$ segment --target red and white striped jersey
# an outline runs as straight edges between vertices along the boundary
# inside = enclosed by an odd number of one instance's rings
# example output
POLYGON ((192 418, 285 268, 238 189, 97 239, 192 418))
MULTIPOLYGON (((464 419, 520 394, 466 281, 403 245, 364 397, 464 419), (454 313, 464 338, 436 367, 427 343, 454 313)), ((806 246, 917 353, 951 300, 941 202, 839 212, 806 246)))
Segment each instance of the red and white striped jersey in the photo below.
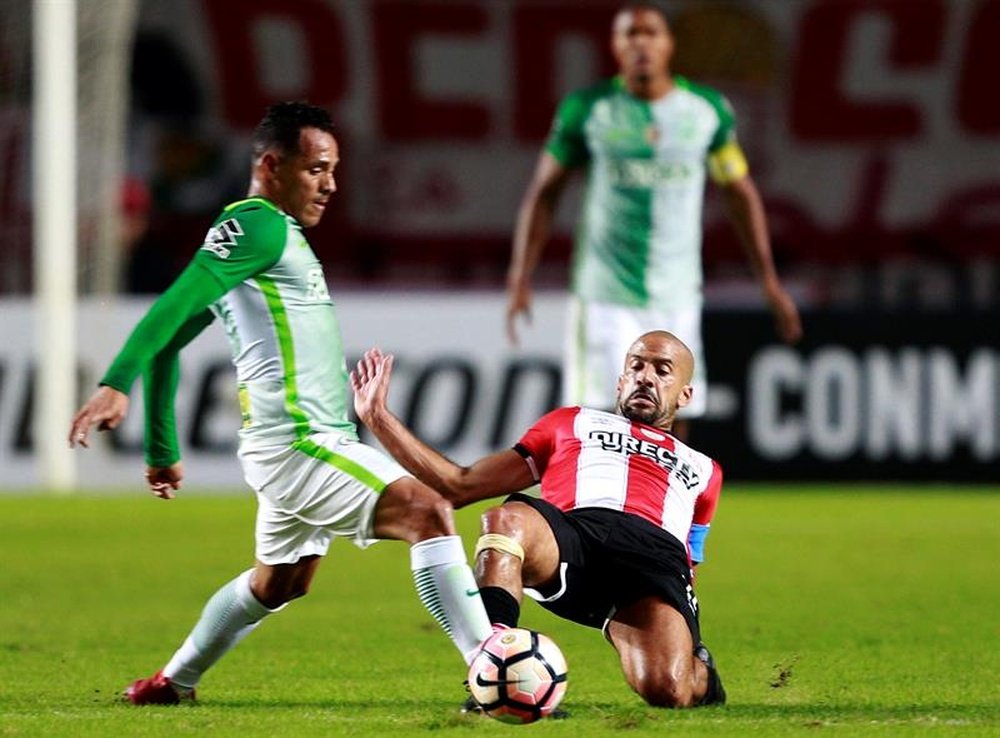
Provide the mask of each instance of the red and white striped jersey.
POLYGON ((578 407, 566 407, 550 412, 539 420, 521 439, 515 448, 524 456, 541 486, 542 498, 562 510, 599 507, 635 514, 666 530, 687 547, 692 523, 708 526, 714 514, 722 484, 722 468, 711 458, 691 448, 662 430, 611 413, 578 407))

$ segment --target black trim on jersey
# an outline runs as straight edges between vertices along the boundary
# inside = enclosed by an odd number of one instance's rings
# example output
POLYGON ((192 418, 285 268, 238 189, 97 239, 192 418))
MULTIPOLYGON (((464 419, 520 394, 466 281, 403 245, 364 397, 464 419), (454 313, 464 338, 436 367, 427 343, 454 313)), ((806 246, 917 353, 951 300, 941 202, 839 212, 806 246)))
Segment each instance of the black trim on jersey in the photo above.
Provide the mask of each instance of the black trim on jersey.
POLYGON ((535 482, 537 483, 541 481, 541 477, 535 459, 529 450, 518 442, 513 448, 525 461, 530 471, 535 482))

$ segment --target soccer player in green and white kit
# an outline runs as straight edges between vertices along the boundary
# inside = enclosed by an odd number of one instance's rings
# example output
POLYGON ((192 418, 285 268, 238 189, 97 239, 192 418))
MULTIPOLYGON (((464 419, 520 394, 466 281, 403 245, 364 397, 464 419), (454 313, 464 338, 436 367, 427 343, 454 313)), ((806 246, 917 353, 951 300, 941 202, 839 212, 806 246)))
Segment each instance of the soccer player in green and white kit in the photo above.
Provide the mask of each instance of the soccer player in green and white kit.
POLYGON ((779 282, 772 259, 764 210, 735 135, 732 109, 720 93, 669 73, 674 42, 664 13, 653 4, 633 3, 616 13, 610 42, 621 73, 617 77, 568 95, 557 111, 552 131, 519 210, 508 277, 507 335, 516 343, 516 318, 531 309, 531 277, 547 241, 559 197, 573 170, 586 167, 589 178, 573 258, 572 293, 564 377, 564 404, 611 409, 621 360, 634 336, 653 330, 669 330, 689 346, 695 357, 694 396, 684 415, 691 418, 705 413, 706 385, 700 326, 702 305, 701 222, 706 168, 717 185, 775 318, 781 338, 792 343, 802 335, 796 306, 779 282))
POLYGON ((379 539, 399 539, 411 543, 411 563, 418 595, 469 662, 491 629, 453 522, 451 505, 381 452, 361 443, 347 415, 347 373, 338 324, 322 270, 302 231, 318 223, 335 188, 334 171, 340 157, 328 113, 300 102, 273 105, 254 132, 252 174, 248 198, 224 208, 192 262, 142 319, 103 378, 100 387, 73 419, 69 442, 87 446, 90 427, 115 428, 128 412, 128 392, 139 373, 143 374, 146 411, 146 478, 153 494, 169 500, 183 476, 175 428, 173 402, 178 379, 178 352, 217 316, 230 339, 243 418, 239 455, 245 478, 257 495, 255 566, 221 587, 209 600, 193 630, 166 665, 152 677, 134 682, 124 694, 134 704, 172 704, 191 697, 203 673, 265 618, 306 593, 322 556, 335 536, 347 537, 362 548, 379 539))

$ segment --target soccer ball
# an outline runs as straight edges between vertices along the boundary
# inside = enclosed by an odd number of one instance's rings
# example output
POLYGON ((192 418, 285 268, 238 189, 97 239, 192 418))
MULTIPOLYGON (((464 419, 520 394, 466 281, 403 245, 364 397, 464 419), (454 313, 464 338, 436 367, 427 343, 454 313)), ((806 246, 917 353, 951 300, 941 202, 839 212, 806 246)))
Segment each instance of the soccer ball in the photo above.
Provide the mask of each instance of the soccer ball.
POLYGON ((567 688, 567 667, 565 659, 560 650, 550 638, 537 632, 520 628, 510 628, 495 632, 485 642, 469 668, 468 681, 471 694, 489 716, 508 723, 530 723, 549 715, 561 701, 567 688))

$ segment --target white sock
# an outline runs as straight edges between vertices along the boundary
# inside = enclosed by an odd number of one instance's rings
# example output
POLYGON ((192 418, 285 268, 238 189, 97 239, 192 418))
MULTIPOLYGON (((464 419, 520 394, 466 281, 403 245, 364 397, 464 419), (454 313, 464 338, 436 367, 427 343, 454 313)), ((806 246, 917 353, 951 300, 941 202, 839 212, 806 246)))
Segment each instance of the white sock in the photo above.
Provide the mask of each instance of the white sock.
POLYGON ((266 615, 276 611, 263 606, 253 595, 250 586, 251 568, 223 586, 209 599, 192 631, 162 671, 177 686, 184 689, 193 689, 205 671, 253 630, 266 615))
POLYGON ((492 629, 459 536, 443 536, 422 541, 411 546, 411 567, 418 595, 421 601, 459 649, 468 665, 474 657, 480 645, 491 633, 492 629))

